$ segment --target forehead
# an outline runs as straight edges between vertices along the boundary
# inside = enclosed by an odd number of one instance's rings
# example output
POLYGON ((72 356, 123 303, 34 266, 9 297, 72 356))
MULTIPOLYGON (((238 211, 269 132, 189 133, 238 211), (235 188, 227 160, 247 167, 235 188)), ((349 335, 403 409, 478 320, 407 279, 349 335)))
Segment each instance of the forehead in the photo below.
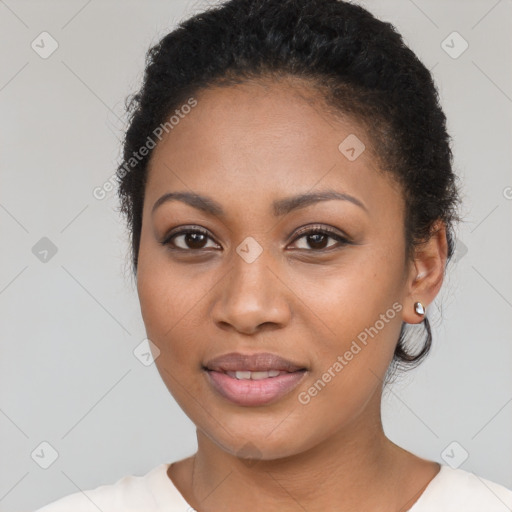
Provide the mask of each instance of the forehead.
POLYGON ((334 188, 360 196, 363 201, 377 195, 396 194, 396 187, 379 169, 370 139, 360 123, 348 117, 333 117, 319 93, 300 82, 282 80, 278 82, 266 81, 205 89, 194 95, 198 104, 179 120, 156 147, 151 158, 146 193, 151 199, 156 194, 174 190, 209 191, 228 200, 242 194, 249 199, 274 196, 279 191, 279 195, 301 193, 317 188, 334 188))

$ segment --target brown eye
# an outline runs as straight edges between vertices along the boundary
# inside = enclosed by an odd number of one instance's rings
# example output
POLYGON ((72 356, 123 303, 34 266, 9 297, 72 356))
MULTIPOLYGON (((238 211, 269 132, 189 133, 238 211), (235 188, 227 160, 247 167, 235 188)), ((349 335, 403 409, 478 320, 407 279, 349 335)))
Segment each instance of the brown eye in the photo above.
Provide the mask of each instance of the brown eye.
POLYGON ((219 246, 214 243, 208 247, 207 244, 209 239, 211 239, 207 232, 199 229, 188 229, 179 231, 165 238, 165 240, 161 242, 164 245, 170 246, 171 248, 181 250, 200 250, 213 247, 215 248, 219 246))
POLYGON ((313 234, 306 235, 301 238, 306 238, 308 246, 314 249, 326 249, 329 238, 333 239, 326 234, 316 233, 311 233, 313 234))
POLYGON ((302 231, 295 240, 295 242, 304 239, 303 247, 297 247, 301 250, 312 250, 313 252, 325 250, 337 245, 340 246, 346 245, 350 243, 346 238, 328 228, 311 228, 306 231, 302 231), (334 243, 329 243, 329 239, 334 241, 334 243))

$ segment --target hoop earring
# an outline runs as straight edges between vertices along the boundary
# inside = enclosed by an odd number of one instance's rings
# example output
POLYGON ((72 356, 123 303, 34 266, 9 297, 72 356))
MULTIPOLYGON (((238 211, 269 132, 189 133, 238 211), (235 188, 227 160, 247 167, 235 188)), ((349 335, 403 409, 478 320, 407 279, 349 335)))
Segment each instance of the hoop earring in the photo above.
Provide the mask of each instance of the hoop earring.
POLYGON ((422 303, 420 302, 415 302, 414 305, 415 312, 419 315, 422 316, 425 314, 425 309, 422 303))

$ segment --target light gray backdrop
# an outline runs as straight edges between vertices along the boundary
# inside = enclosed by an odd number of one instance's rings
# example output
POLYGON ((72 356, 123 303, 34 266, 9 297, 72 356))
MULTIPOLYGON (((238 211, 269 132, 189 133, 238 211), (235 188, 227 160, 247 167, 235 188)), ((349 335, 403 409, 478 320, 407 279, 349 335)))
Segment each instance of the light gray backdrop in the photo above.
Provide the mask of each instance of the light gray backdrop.
MULTIPOLYGON (((125 126, 124 99, 140 85, 146 49, 176 25, 177 21, 200 10, 208 3, 182 0, 122 1, 88 0, 56 1, 0 0, 0 98, 1 162, 0 214, 1 232, 0 303, 1 318, 0 399, 0 511, 30 510, 70 493, 113 482, 127 474, 143 475, 161 462, 172 462, 195 452, 195 428, 167 392, 153 364, 145 367, 139 346, 146 336, 128 263, 129 249, 114 190, 97 200, 92 190, 108 184, 120 156, 120 137, 125 126)), ((455 166, 464 182, 464 222, 459 228, 457 257, 436 304, 442 305, 442 321, 435 304, 428 310, 434 321, 434 349, 426 362, 387 391, 384 407, 385 430, 395 442, 421 456, 450 464, 512 487, 512 343, 511 214, 512 202, 511 149, 512 71, 510 24, 512 1, 370 0, 361 3, 381 18, 392 22, 435 76, 454 141, 455 166)))

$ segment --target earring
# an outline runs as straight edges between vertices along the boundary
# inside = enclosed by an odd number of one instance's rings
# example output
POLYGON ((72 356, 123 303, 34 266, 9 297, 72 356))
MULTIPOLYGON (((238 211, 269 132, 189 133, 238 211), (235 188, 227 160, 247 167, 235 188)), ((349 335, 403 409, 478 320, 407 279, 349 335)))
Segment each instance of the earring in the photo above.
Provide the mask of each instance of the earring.
POLYGON ((414 307, 415 311, 418 315, 423 316, 425 313, 425 309, 422 303, 420 302, 415 302, 414 307))

